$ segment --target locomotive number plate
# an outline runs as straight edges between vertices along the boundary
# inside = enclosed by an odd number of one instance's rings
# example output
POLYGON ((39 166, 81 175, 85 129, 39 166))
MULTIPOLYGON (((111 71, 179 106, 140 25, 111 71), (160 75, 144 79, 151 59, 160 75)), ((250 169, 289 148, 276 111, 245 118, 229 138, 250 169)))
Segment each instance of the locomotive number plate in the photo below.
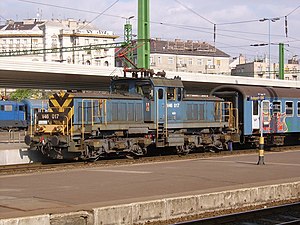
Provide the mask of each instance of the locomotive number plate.
POLYGON ((38 113, 38 120, 46 120, 51 121, 55 120, 62 121, 65 119, 65 116, 61 113, 44 112, 43 112, 42 113, 38 113))

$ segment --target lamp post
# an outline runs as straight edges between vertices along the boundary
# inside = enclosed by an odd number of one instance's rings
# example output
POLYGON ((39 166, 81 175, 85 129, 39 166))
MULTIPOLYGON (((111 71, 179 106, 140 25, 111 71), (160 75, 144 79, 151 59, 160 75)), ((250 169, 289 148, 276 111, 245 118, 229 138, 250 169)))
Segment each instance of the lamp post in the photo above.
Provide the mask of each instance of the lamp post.
POLYGON ((258 165, 264 165, 264 144, 263 127, 263 101, 265 98, 265 93, 258 93, 258 98, 260 109, 259 120, 260 118, 260 130, 259 147, 259 158, 257 164, 258 165))
POLYGON ((269 67, 269 79, 271 79, 271 24, 270 26, 271 22, 275 22, 281 19, 279 17, 275 17, 273 18, 265 18, 258 20, 261 22, 268 21, 269 25, 269 35, 268 33, 269 38, 268 42, 269 48, 269 63, 268 61, 269 67))
POLYGON ((257 164, 258 165, 265 165, 264 160, 264 144, 263 127, 263 100, 265 100, 265 93, 258 93, 257 96, 248 96, 247 99, 249 101, 253 101, 257 102, 257 103, 259 107, 259 134, 260 132, 259 141, 259 158, 257 164))

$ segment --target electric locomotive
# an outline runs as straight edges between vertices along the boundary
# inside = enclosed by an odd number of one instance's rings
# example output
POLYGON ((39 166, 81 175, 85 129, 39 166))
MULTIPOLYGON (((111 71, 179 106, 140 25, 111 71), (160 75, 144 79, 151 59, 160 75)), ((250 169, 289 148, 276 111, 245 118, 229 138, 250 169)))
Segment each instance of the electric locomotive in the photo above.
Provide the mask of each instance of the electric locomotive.
POLYGON ((198 149, 223 150, 228 148, 228 143, 239 141, 239 132, 237 128, 237 113, 230 102, 225 102, 221 98, 208 96, 189 96, 185 94, 183 83, 179 78, 173 79, 168 79, 164 77, 155 77, 146 74, 141 77, 114 77, 111 82, 110 93, 99 93, 63 92, 52 95, 49 100, 49 112, 38 112, 36 123, 33 128, 33 132, 25 137, 25 142, 28 146, 27 153, 32 160, 94 160, 111 156, 142 156, 153 151, 161 152, 172 149, 179 154, 184 154, 198 149))

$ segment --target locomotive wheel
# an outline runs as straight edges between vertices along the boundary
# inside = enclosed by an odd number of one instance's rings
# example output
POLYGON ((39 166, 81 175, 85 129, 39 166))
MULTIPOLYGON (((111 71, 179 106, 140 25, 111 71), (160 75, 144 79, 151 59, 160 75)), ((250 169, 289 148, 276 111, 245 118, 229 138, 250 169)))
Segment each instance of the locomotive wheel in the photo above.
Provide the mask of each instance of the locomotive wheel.
POLYGON ((135 144, 131 146, 130 151, 133 155, 140 156, 144 156, 145 154, 145 152, 140 145, 136 144, 135 144))
POLYGON ((188 146, 184 145, 182 146, 176 146, 176 150, 178 155, 186 155, 190 152, 190 148, 188 146))

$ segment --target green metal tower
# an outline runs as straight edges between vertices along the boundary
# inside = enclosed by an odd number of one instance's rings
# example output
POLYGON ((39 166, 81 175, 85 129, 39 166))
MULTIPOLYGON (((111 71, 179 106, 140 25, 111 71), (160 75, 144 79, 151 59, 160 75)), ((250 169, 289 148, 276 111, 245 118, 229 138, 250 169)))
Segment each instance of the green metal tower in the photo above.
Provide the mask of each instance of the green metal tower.
MULTIPOLYGON (((133 61, 132 43, 132 24, 130 23, 130 19, 131 19, 135 16, 130 16, 132 17, 126 18, 126 22, 124 26, 124 41, 127 47, 127 51, 126 55, 129 60, 133 61)), ((125 61, 126 67, 131 67, 131 64, 127 61, 125 61)))
POLYGON ((138 0, 138 27, 137 56, 137 64, 138 68, 140 68, 149 69, 150 65, 150 19, 149 0, 138 0))
POLYGON ((284 80, 284 45, 283 43, 279 43, 279 79, 284 80))

